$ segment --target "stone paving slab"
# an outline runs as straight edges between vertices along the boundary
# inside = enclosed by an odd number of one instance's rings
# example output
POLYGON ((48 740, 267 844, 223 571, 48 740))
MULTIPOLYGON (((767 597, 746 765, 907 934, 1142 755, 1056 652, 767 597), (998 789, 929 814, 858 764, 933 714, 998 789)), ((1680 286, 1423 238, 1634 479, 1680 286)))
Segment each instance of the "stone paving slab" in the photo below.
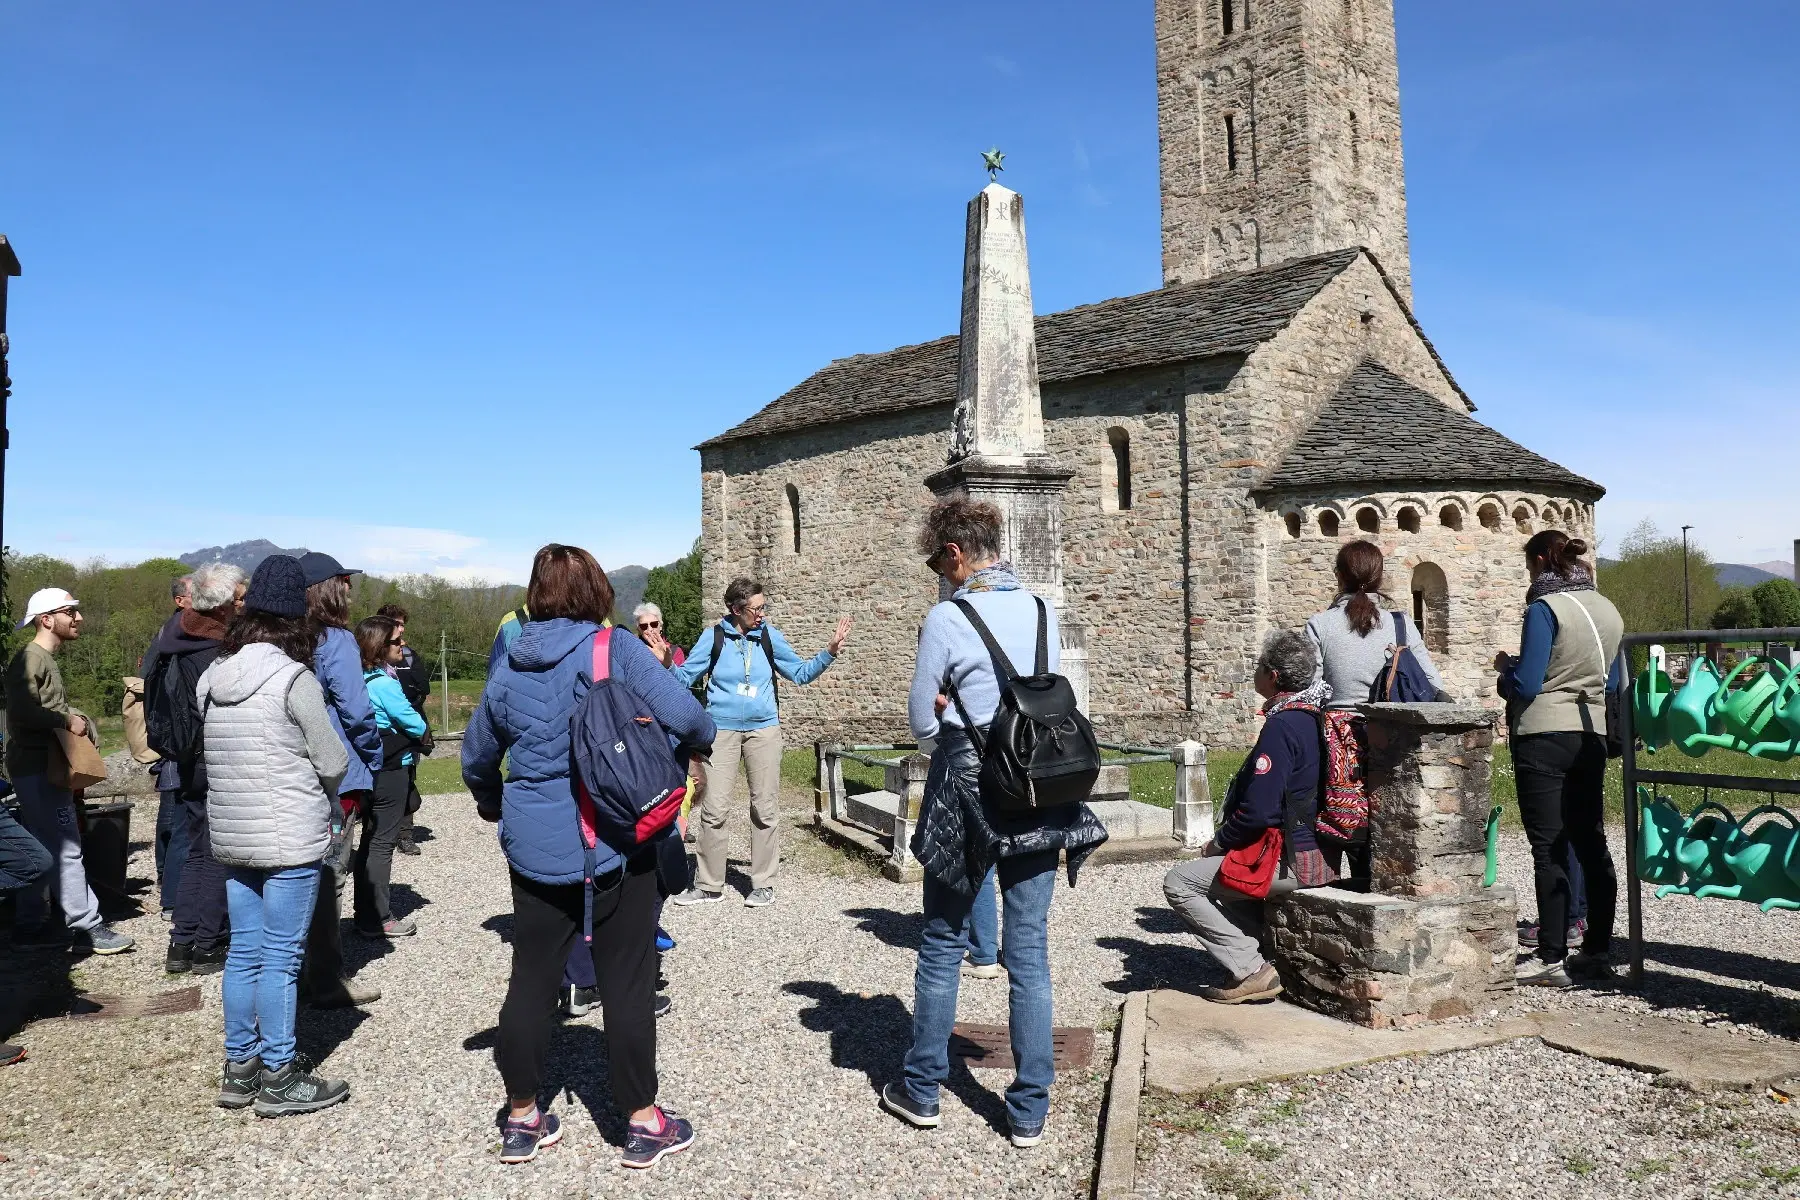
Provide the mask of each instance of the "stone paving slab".
POLYGON ((1283 1002, 1249 1005, 1218 1005, 1182 992, 1161 990, 1151 993, 1148 1004, 1145 1083, 1152 1090, 1179 1094, 1295 1076, 1319 1074, 1395 1057, 1469 1049, 1536 1035, 1537 1027, 1530 1019, 1515 1018, 1485 1024, 1457 1023, 1406 1030, 1370 1030, 1283 1002))
POLYGON ((1730 1032, 1654 1016, 1604 1012, 1568 1013, 1533 1013, 1540 1037, 1551 1047, 1657 1075, 1659 1083, 1701 1091, 1726 1090, 1754 1091, 1800 1078, 1800 1044, 1770 1040, 1752 1040, 1730 1032))

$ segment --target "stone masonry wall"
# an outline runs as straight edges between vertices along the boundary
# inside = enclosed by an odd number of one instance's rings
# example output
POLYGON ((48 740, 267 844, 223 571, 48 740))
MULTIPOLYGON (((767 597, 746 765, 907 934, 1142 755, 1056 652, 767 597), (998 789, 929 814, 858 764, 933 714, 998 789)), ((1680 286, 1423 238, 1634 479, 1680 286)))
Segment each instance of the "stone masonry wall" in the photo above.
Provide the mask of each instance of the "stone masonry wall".
POLYGON ((1190 281, 1347 246, 1364 245, 1375 251, 1406 297, 1411 298, 1393 0, 1268 0, 1213 2, 1158 0, 1155 6, 1165 281, 1190 281))
POLYGON ((1306 891, 1269 902, 1271 953, 1290 996, 1307 1005, 1378 1029, 1483 1013, 1508 996, 1514 986, 1516 896, 1505 886, 1483 887, 1486 823, 1490 809, 1495 716, 1477 707, 1432 705, 1364 705, 1370 739, 1366 772, 1373 799, 1370 827, 1372 878, 1368 894, 1333 887, 1306 891))

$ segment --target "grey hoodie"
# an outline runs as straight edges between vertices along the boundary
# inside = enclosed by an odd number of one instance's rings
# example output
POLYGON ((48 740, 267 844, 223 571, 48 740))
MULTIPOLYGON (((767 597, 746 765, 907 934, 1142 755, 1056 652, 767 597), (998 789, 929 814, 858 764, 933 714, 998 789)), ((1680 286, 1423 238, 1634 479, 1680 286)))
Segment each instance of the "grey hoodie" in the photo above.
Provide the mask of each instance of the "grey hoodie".
POLYGON ((275 870, 312 863, 322 858, 329 842, 331 809, 348 764, 347 753, 331 722, 320 684, 312 672, 269 643, 253 643, 232 656, 218 658, 199 679, 195 695, 204 715, 204 756, 208 778, 207 811, 213 854, 224 865, 275 870))

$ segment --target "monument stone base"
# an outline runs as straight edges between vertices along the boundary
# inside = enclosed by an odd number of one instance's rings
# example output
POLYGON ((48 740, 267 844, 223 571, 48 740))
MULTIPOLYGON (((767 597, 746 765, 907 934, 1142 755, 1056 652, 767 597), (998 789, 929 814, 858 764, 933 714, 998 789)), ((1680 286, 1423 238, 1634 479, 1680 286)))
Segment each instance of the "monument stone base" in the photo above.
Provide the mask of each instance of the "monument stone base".
POLYGON ((1267 904, 1273 959, 1288 997, 1305 1006, 1373 1029, 1410 1028, 1431 1021, 1486 1014, 1508 1002, 1514 987, 1514 963, 1517 950, 1516 899, 1511 888, 1496 886, 1471 896, 1417 897, 1322 888, 1295 893, 1267 904))

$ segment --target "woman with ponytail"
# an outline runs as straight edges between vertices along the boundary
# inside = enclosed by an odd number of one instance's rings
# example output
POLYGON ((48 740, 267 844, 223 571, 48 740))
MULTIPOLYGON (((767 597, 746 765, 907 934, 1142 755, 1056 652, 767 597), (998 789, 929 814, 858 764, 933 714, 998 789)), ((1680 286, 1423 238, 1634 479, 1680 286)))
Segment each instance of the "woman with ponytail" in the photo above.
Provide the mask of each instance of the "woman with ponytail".
POLYGON ((1344 544, 1335 562, 1337 595, 1328 607, 1308 620, 1306 630, 1319 655, 1318 675, 1330 688, 1326 713, 1327 787, 1319 807, 1317 830, 1320 848, 1332 869, 1341 872, 1347 855, 1351 885, 1366 886, 1370 872, 1367 822, 1371 803, 1363 782, 1362 761, 1367 750, 1364 723, 1355 706, 1367 702, 1397 640, 1397 626, 1404 630, 1406 643, 1434 686, 1443 692, 1443 682, 1417 626, 1404 611, 1382 612, 1385 559, 1378 545, 1360 540, 1344 544))
POLYGON ((1617 657, 1624 624, 1614 605, 1596 591, 1592 571, 1583 560, 1590 547, 1556 529, 1534 535, 1523 547, 1531 579, 1518 658, 1498 653, 1499 689, 1515 713, 1511 746, 1521 818, 1532 848, 1539 921, 1537 954, 1519 965, 1516 978, 1521 985, 1569 987, 1575 974, 1610 974, 1608 955, 1616 902, 1616 879, 1605 836, 1603 799, 1606 764, 1606 693, 1620 688, 1617 657), (1567 933, 1572 887, 1566 863, 1571 851, 1581 865, 1590 920, 1579 951, 1570 955, 1567 933))

